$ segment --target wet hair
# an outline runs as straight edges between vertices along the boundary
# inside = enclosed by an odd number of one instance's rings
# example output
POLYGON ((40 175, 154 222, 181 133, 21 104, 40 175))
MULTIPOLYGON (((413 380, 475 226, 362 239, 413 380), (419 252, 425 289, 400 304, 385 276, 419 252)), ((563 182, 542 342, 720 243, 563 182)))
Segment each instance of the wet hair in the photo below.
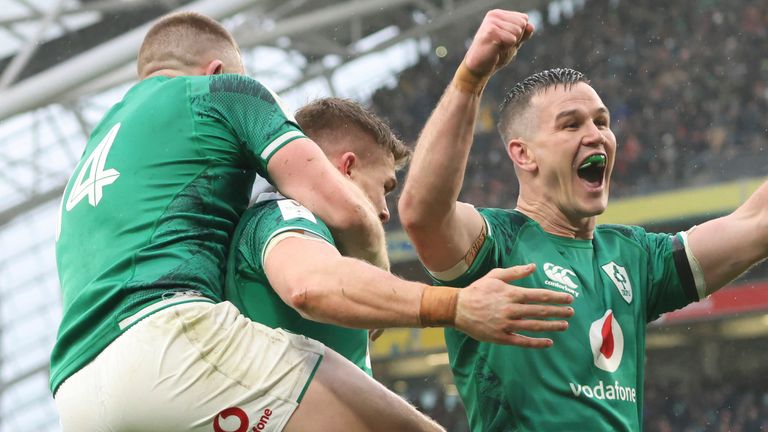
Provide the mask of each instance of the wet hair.
MULTIPOLYGON (((404 144, 384 121, 358 103, 348 99, 329 97, 316 100, 298 110, 295 117, 301 128, 310 138, 324 136, 336 134, 346 128, 355 128, 373 137, 378 146, 392 154, 394 158, 396 167, 400 168, 407 163, 411 155, 411 149, 404 144)), ((323 147, 323 143, 319 144, 323 147)))
POLYGON ((146 35, 139 51, 137 69, 140 77, 146 76, 156 70, 168 67, 174 68, 198 66, 203 56, 210 50, 216 50, 223 60, 226 72, 237 72, 241 66, 240 52, 237 44, 230 32, 214 19, 196 12, 185 11, 172 13, 161 17, 150 29, 146 35))
POLYGON ((536 94, 544 92, 548 88, 562 85, 567 89, 580 82, 589 84, 588 78, 582 73, 573 69, 565 68, 555 68, 539 72, 526 78, 515 85, 507 94, 500 107, 499 114, 498 130, 506 144, 512 137, 508 136, 515 120, 529 108, 532 97, 536 94))

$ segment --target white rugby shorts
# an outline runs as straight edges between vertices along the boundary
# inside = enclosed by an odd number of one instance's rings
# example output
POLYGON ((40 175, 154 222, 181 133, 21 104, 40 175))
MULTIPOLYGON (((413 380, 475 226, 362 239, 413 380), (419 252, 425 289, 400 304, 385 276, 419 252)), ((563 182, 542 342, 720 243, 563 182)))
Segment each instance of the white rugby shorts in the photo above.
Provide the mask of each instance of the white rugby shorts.
POLYGON ((59 388, 55 397, 63 430, 67 432, 97 431, 220 432, 281 431, 298 405, 322 359, 325 348, 320 342, 253 322, 244 316, 229 302, 215 304, 200 297, 174 298, 162 302, 171 302, 171 306, 143 318, 150 311, 168 305, 155 304, 133 316, 139 320, 87 365, 67 379, 59 388))

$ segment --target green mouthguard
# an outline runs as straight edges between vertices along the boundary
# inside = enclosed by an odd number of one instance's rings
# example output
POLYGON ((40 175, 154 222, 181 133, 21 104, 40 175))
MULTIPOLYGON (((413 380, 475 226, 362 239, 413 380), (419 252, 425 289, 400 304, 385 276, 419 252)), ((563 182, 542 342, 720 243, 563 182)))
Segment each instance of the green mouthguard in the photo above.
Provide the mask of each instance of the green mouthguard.
POLYGON ((605 155, 599 154, 594 154, 587 158, 579 167, 579 169, 583 169, 595 164, 599 166, 604 166, 606 161, 605 155))

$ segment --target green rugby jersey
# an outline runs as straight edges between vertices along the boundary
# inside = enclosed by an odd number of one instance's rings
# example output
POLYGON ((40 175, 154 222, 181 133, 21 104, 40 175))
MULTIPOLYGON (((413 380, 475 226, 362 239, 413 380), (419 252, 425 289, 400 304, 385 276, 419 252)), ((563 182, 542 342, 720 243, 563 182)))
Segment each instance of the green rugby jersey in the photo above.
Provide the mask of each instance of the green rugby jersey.
POLYGON ((245 212, 233 238, 233 244, 228 262, 225 299, 231 301, 247 318, 273 328, 279 328, 317 340, 346 358, 371 375, 370 355, 368 349, 368 330, 347 328, 306 319, 283 301, 270 285, 263 266, 265 248, 275 236, 288 231, 299 231, 310 233, 336 247, 328 227, 307 209, 292 200, 286 199, 276 194, 262 194, 254 206, 245 212))
POLYGON ((56 254, 63 301, 63 317, 51 359, 51 388, 54 393, 62 381, 85 365, 125 330, 129 323, 124 320, 144 308, 177 292, 194 291, 213 301, 219 301, 223 290, 226 259, 232 233, 240 216, 247 206, 255 174, 267 178, 267 165, 272 155, 285 144, 304 135, 273 93, 253 79, 239 75, 146 78, 131 88, 120 102, 111 108, 94 130, 63 195, 57 232, 56 254))
POLYGON ((682 236, 647 233, 642 228, 616 225, 598 225, 592 241, 558 237, 544 232, 538 223, 516 211, 493 209, 479 209, 488 227, 488 235, 474 262, 464 274, 449 282, 438 282, 446 285, 465 286, 484 275, 493 268, 535 263, 538 269, 530 276, 511 283, 518 286, 568 292, 574 296, 574 316, 569 319, 569 328, 563 332, 527 334, 533 337, 550 337, 555 345, 548 349, 540 350, 478 342, 456 329, 446 329, 446 341, 456 384, 467 410, 471 429, 477 432, 529 431, 637 431, 642 429, 645 336, 646 324, 665 312, 680 308, 699 299, 687 259, 682 236))

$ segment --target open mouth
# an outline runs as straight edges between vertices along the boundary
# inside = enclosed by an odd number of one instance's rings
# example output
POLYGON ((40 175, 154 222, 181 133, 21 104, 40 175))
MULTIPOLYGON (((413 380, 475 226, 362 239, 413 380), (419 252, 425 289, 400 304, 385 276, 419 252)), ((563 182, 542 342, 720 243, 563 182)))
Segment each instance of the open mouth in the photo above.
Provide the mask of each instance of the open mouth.
POLYGON ((577 175, 588 183, 593 186, 599 186, 602 184, 606 167, 606 154, 592 154, 582 161, 577 170, 577 175))

